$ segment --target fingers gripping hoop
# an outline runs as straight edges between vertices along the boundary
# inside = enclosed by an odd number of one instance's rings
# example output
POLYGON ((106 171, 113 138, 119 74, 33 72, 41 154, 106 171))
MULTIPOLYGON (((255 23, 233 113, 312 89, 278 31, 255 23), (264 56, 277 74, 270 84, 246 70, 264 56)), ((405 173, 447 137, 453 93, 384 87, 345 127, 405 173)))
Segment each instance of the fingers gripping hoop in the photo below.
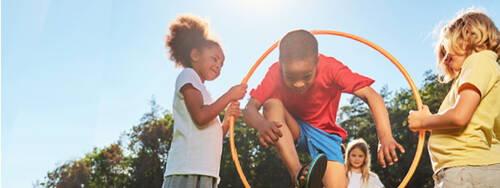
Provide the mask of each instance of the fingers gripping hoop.
MULTIPOLYGON (((413 81, 408 73, 404 68, 393 56, 383 49, 377 45, 365 39, 358 36, 347 33, 337 31, 321 30, 314 30, 310 33, 317 35, 333 35, 340 36, 352 39, 359 42, 363 43, 371 47, 379 52, 391 61, 399 70, 403 75, 407 81, 411 88, 418 109, 422 109, 422 103, 420 95, 413 81)), ((415 170, 418 165, 422 152, 425 139, 425 131, 420 131, 418 143, 416 153, 412 163, 408 172, 399 186, 400 188, 405 187, 413 175, 415 170)), ((232 158, 235 164, 238 173, 243 183, 246 188, 250 188, 250 187, 240 165, 234 141, 234 117, 230 117, 230 126, 229 130, 230 134, 230 143, 232 158)), ((273 44, 256 62, 244 78, 241 83, 246 84, 251 76, 264 59, 278 46, 279 41, 273 44)))

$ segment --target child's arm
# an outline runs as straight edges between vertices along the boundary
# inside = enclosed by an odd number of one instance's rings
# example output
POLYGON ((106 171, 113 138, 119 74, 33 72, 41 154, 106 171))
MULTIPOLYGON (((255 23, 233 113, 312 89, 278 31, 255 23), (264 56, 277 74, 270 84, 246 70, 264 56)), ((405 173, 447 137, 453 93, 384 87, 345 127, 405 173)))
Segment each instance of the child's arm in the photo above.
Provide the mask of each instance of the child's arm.
POLYGON ((223 134, 223 138, 225 137, 229 128, 230 122, 230 117, 233 116, 235 121, 240 117, 241 113, 240 108, 239 110, 240 103, 237 101, 233 102, 232 102, 226 110, 226 115, 225 113, 224 119, 222 124, 223 134))
POLYGON ((180 91, 183 95, 185 99, 186 106, 194 122, 201 128, 219 115, 229 103, 229 102, 239 100, 245 96, 247 85, 237 85, 232 87, 229 91, 224 94, 213 103, 209 105, 203 105, 203 98, 201 92, 195 88, 191 84, 187 84, 182 87, 180 91))
POLYGON ((266 143, 269 143, 273 145, 277 143, 279 137, 282 137, 282 132, 278 129, 283 125, 278 122, 274 122, 264 119, 258 111, 262 105, 257 99, 251 98, 247 104, 243 112, 243 118, 246 124, 251 127, 258 131, 259 138, 260 144, 267 148, 270 146, 266 143))
POLYGON ((353 94, 360 98, 369 105, 374 120, 376 125, 377 132, 379 139, 378 156, 379 162, 384 169, 386 165, 384 158, 388 161, 389 165, 391 165, 398 160, 396 153, 396 147, 403 153, 405 152, 404 148, 398 143, 394 139, 391 132, 390 123, 387 110, 383 98, 379 94, 370 87, 363 87, 363 88, 356 90, 353 94))
POLYGON ((428 107, 424 105, 424 109, 417 111, 410 111, 408 118, 409 128, 414 131, 421 129, 439 130, 440 129, 450 129, 461 128, 467 125, 480 102, 481 98, 479 91, 476 87, 470 84, 464 84, 460 89, 457 100, 457 103, 451 108, 447 110, 437 114, 433 114, 429 111, 428 107))

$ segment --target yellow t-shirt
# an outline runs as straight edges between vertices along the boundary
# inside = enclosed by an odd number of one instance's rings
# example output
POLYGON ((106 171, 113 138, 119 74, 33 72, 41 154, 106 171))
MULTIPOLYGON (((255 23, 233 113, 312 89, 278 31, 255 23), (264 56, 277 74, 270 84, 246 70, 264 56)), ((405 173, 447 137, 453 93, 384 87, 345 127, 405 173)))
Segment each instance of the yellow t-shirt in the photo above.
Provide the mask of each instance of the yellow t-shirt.
POLYGON ((481 96, 481 100, 469 123, 462 128, 432 131, 431 135, 429 139, 428 147, 434 172, 437 172, 443 168, 462 166, 471 166, 497 164, 500 163, 500 66, 497 62, 497 54, 492 51, 486 50, 471 54, 466 58, 459 74, 441 105, 439 112, 444 111, 455 105, 458 95, 458 90, 463 84, 468 83, 474 85, 480 92, 481 96))

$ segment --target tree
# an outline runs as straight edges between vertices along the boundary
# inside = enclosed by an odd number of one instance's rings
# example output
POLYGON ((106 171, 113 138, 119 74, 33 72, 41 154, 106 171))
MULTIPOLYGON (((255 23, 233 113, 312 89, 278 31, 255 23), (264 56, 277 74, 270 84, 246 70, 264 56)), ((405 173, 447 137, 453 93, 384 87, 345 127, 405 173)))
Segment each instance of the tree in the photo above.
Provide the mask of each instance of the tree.
MULTIPOLYGON (((286 169, 274 148, 267 149, 260 145, 258 140, 257 133, 254 129, 246 126, 240 116, 235 122, 235 127, 234 134, 235 144, 237 148, 238 156, 243 171, 249 183, 253 187, 265 188, 268 187, 291 187, 292 185, 288 173, 286 169)), ((229 141, 229 136, 224 139, 222 158, 221 161, 221 170, 220 174, 221 180, 220 187, 244 187, 237 172, 231 156, 229 141)), ((220 116, 223 118, 224 114, 220 116)))
MULTIPOLYGON (((378 174, 381 180, 386 187, 397 187, 406 175, 415 155, 418 139, 418 133, 414 133, 409 130, 407 126, 408 125, 407 118, 410 110, 416 109, 416 105, 411 89, 402 89, 396 92, 392 98, 388 99, 392 94, 385 87, 379 92, 386 100, 386 105, 391 123, 391 129, 395 138, 405 149, 406 153, 398 156, 399 161, 386 169, 382 169, 378 163, 377 156, 377 149, 378 139, 376 135, 376 129, 368 108, 359 98, 351 97, 349 105, 341 107, 338 124, 348 131, 348 136, 345 143, 355 138, 364 138, 370 146, 372 159, 372 171, 378 174)), ((419 92, 421 95, 423 103, 429 106, 430 110, 435 113, 438 110, 441 103, 449 89, 450 84, 440 84, 437 80, 437 75, 433 75, 429 70, 424 74, 425 78, 423 87, 419 92)), ((427 148, 425 145, 419 165, 414 174, 407 187, 433 187, 432 173, 433 173, 428 154, 427 148)))
MULTIPOLYGON (((160 113, 161 108, 152 98, 150 111, 144 114, 139 124, 133 127, 124 137, 123 141, 128 142, 127 147, 122 147, 121 140, 102 149, 95 148, 81 159, 68 161, 47 174, 44 181, 40 185, 46 187, 161 187, 173 131, 173 115, 167 112, 160 113)), ((399 185, 409 168, 414 156, 418 138, 417 134, 410 131, 407 126, 408 111, 417 108, 410 89, 400 89, 393 94, 384 87, 380 92, 385 100, 391 122, 391 128, 395 139, 405 147, 407 153, 399 156, 399 162, 390 167, 383 169, 378 165, 376 151, 378 140, 375 127, 368 107, 358 98, 352 97, 349 104, 340 108, 337 123, 348 132, 347 142, 355 138, 364 138, 369 144, 371 148, 372 162, 372 171, 377 173, 386 187, 395 187, 399 185)), ((235 139, 239 160, 247 179, 252 187, 264 188, 269 187, 291 187, 292 183, 284 165, 274 148, 267 149, 260 145, 256 131, 246 126, 239 116, 235 123, 235 139)), ((431 111, 436 113, 451 84, 439 84, 436 76, 427 71, 425 75, 426 79, 420 92, 424 104, 428 105, 431 111)), ((220 171, 221 182, 219 187, 243 187, 231 157, 228 136, 223 141, 223 150, 220 171)), ((431 164, 426 147, 423 154, 418 167, 407 187, 433 187, 431 164)), ((299 158, 303 164, 311 160, 306 151, 300 151, 299 158)), ((224 119, 224 112, 219 117, 224 119)))
POLYGON ((82 159, 70 161, 65 163, 53 171, 48 173, 46 178, 46 182, 42 182, 40 185, 48 187, 95 187, 123 187, 128 183, 127 173, 124 169, 127 165, 127 159, 124 155, 119 143, 110 145, 110 146, 100 150, 95 148, 82 159))
POLYGON ((165 171, 166 161, 171 143, 173 130, 173 115, 166 113, 160 120, 158 112, 161 108, 157 105, 155 101, 151 99, 151 111, 143 116, 139 125, 133 127, 131 132, 127 134, 130 140, 129 149, 132 152, 131 157, 129 170, 130 176, 130 187, 161 187, 163 180, 163 176, 165 171))
POLYGON ((48 172, 44 182, 40 183, 41 186, 48 187, 97 187, 101 188, 112 187, 161 187, 163 180, 163 176, 166 159, 170 145, 173 126, 173 119, 172 114, 168 113, 159 114, 160 108, 152 98, 151 103, 151 111, 144 114, 139 125, 133 126, 132 131, 124 135, 125 141, 129 142, 128 147, 123 150, 120 141, 102 149, 94 148, 92 152, 87 153, 82 159, 69 161, 58 167, 54 171, 48 172), (128 153, 128 155, 123 154, 128 153))

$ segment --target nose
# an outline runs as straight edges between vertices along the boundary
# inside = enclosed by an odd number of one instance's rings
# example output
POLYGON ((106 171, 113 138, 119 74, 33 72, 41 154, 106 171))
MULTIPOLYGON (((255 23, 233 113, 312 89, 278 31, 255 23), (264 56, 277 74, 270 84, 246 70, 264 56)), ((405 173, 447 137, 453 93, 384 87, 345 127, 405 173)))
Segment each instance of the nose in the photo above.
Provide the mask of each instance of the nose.
POLYGON ((301 88, 306 84, 302 81, 298 81, 300 82, 295 82, 293 85, 294 87, 299 88, 301 88))

